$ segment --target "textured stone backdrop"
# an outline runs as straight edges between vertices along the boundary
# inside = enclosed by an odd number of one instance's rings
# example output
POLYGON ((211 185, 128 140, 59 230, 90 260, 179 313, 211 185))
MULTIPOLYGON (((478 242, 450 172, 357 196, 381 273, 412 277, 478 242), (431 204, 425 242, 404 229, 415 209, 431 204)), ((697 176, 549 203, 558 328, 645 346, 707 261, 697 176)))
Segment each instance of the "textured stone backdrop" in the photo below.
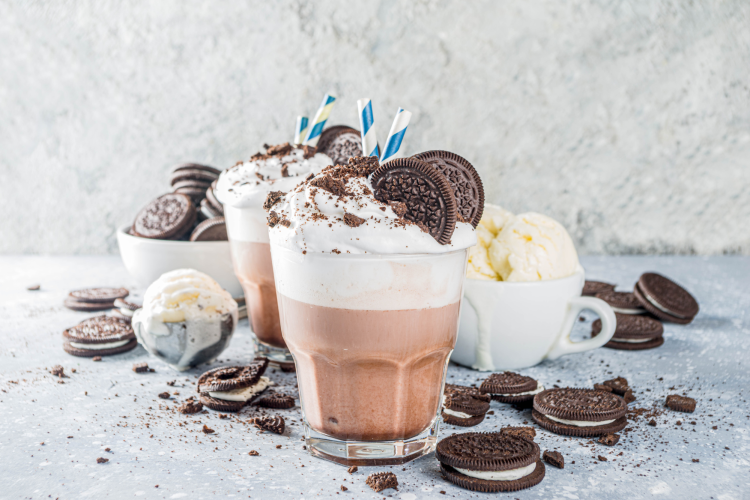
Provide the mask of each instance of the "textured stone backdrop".
POLYGON ((356 125, 356 98, 371 96, 381 142, 399 105, 414 113, 404 144, 407 154, 431 148, 450 149, 470 159, 483 176, 488 200, 518 212, 531 210, 549 214, 567 225, 581 253, 750 253, 750 4, 747 0, 705 1, 664 0, 432 1, 259 1, 41 2, 0 0, 0 253, 116 253, 115 226, 131 221, 140 206, 167 189, 167 173, 173 164, 190 159, 224 168, 253 154, 262 143, 291 140, 296 114, 312 114, 325 91, 339 96, 331 122, 356 125))

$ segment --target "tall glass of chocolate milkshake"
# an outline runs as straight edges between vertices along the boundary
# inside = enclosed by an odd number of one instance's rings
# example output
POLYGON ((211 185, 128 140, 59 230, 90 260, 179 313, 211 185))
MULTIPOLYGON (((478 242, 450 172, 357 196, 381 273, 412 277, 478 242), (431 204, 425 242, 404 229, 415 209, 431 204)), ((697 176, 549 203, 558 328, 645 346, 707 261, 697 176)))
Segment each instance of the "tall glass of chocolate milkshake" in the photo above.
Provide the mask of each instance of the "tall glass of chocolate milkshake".
POLYGON ((306 146, 297 147, 286 144, 266 147, 266 152, 256 154, 248 162, 240 162, 221 173, 214 194, 223 204, 234 269, 243 288, 252 329, 256 337, 258 353, 280 364, 291 364, 292 360, 280 330, 279 315, 266 220, 267 215, 263 205, 269 193, 289 191, 310 174, 318 173, 324 167, 331 164, 330 158, 306 146))
POLYGON ((448 360, 455 344, 468 251, 476 240, 472 222, 464 222, 453 184, 435 165, 413 158, 394 160, 379 167, 376 158, 352 158, 347 166, 328 167, 281 198, 269 199, 269 231, 282 334, 296 363, 308 450, 317 456, 347 465, 375 465, 405 463, 432 451, 436 443, 441 399, 448 360))

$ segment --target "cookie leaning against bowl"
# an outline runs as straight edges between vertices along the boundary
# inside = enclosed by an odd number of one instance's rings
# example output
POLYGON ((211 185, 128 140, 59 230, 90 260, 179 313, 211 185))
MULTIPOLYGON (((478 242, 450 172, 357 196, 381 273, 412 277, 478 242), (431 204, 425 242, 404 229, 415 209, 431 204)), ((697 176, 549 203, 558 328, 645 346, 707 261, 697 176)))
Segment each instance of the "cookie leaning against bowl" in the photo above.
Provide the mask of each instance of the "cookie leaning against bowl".
MULTIPOLYGON (((611 340, 604 345, 604 347, 622 350, 640 350, 649 349, 661 346, 664 342, 663 333, 663 326, 661 322, 646 315, 631 315, 615 313, 616 321, 617 322, 615 332, 611 340)), ((592 323, 591 332, 593 338, 601 332, 602 324, 599 318, 592 323)))
POLYGON ((114 307, 114 301, 118 299, 127 297, 129 293, 127 289, 121 288, 89 288, 70 292, 68 297, 64 300, 64 306, 72 310, 90 312, 106 310, 114 307))
POLYGON ((77 325, 63 331, 63 350, 72 355, 82 357, 89 357, 113 355, 129 351, 137 347, 137 340, 128 320, 108 316, 97 316, 83 321, 77 325))
POLYGON ((416 225, 429 234, 442 245, 449 244, 457 222, 457 204, 452 188, 447 178, 438 170, 426 162, 413 158, 399 158, 379 166, 370 176, 375 198, 379 201, 390 205, 399 204, 406 207, 402 218, 416 225))
POLYGON ((199 377, 197 390, 200 394, 200 400, 202 404, 216 411, 235 412, 249 404, 272 383, 268 377, 263 376, 268 365, 268 358, 257 357, 248 366, 238 366, 215 368, 204 373, 199 377))
POLYGON ((546 469, 540 458, 540 450, 538 445, 527 438, 502 432, 492 433, 471 433, 455 434, 440 441, 436 448, 436 458, 439 460, 442 474, 447 480, 463 488, 475 491, 492 493, 517 491, 534 486, 544 478, 546 469))
POLYGON ((620 431, 628 424, 625 415, 628 407, 623 398, 609 392, 590 389, 566 388, 546 389, 534 397, 532 417, 536 423, 546 430, 557 434, 581 437, 591 437, 620 431))
POLYGON ((543 385, 533 378, 515 373, 506 371, 507 372, 494 373, 484 380, 480 386, 480 391, 491 396, 493 400, 504 403, 513 404, 518 404, 532 401, 535 395, 544 390, 543 385))
POLYGON ((680 324, 689 324, 699 312, 699 305, 693 296, 682 287, 665 277, 656 273, 644 273, 639 279, 634 290, 634 294, 641 304, 645 308, 652 314, 664 320, 680 324))
POLYGON ((483 421, 487 412, 490 407, 490 397, 479 392, 476 388, 450 384, 446 384, 444 392, 443 406, 441 414, 445 423, 465 427, 475 426, 483 421))
POLYGON ((458 206, 458 212, 464 222, 471 223, 475 229, 481 219, 484 207, 484 195, 483 184, 479 175, 471 163, 465 159, 453 153, 446 151, 434 150, 418 154, 413 157, 432 165, 443 173, 451 184, 458 206))

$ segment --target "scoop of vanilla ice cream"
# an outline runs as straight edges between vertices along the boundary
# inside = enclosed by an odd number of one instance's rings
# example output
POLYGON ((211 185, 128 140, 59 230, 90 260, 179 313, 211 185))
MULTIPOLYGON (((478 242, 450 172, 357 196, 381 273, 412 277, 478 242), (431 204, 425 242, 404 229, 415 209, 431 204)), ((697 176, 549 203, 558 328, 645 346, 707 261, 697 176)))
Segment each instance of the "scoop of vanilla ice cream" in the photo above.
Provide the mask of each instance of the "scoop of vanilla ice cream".
POLYGON ((467 272, 467 277, 471 279, 494 280, 500 279, 490 261, 488 250, 492 241, 509 221, 513 219, 513 214, 499 206, 490 204, 486 204, 483 213, 482 218, 476 229, 477 245, 469 249, 469 254, 467 272))
POLYGON ((201 319, 211 319, 237 309, 237 304, 229 293, 221 288, 219 284, 207 274, 191 269, 178 269, 164 274, 147 288, 144 298, 143 307, 141 315, 148 316, 152 322, 170 323, 201 319))
POLYGON ((488 253, 491 265, 503 281, 534 281, 563 278, 574 274, 579 264, 578 257, 573 243, 566 229, 558 222, 544 215, 530 212, 518 215, 505 225, 489 245, 488 253))

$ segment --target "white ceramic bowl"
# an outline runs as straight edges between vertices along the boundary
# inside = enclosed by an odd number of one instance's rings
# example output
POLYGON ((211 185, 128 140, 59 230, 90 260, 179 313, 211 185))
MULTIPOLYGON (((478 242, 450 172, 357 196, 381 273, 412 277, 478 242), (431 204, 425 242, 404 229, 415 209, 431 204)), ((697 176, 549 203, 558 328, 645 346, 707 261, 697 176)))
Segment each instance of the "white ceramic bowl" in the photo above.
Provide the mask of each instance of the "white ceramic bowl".
POLYGON ((140 287, 146 288, 164 273, 175 269, 190 268, 208 274, 234 297, 243 297, 243 292, 241 286, 234 273, 228 241, 199 242, 160 240, 136 237, 126 233, 131 225, 124 225, 117 230, 117 239, 121 257, 126 268, 140 287))

